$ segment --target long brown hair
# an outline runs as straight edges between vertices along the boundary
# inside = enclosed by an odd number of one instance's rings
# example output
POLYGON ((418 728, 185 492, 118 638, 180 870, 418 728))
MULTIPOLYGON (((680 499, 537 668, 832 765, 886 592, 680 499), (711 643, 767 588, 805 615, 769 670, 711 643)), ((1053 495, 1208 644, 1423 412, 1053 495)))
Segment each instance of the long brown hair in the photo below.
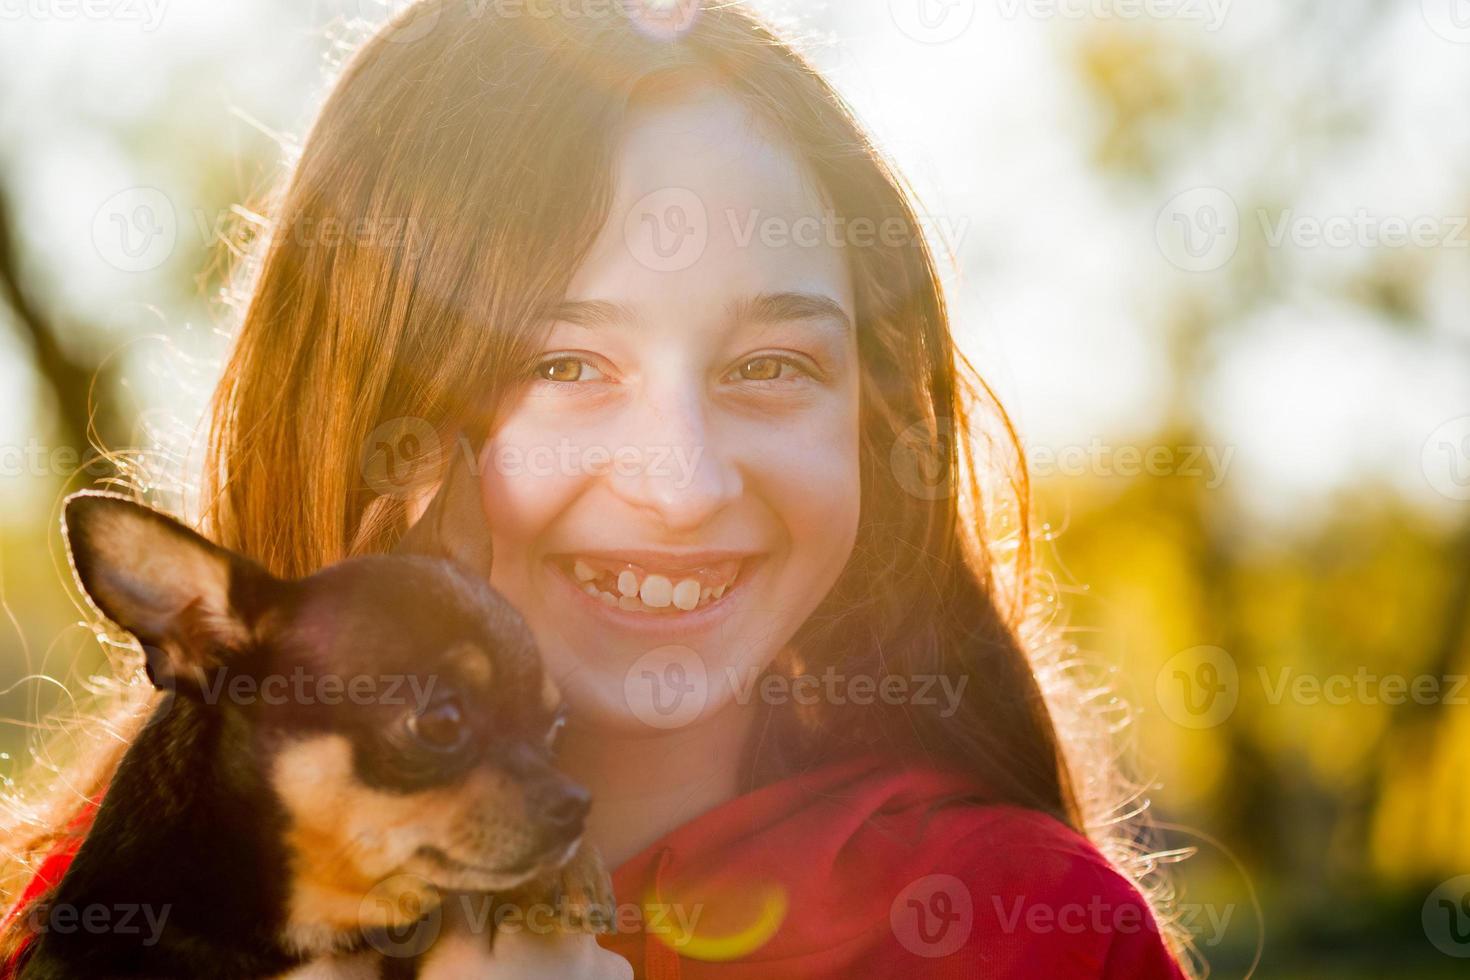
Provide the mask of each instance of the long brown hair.
MULTIPOLYGON (((282 576, 299 576, 343 557, 386 549, 407 525, 407 500, 432 479, 455 434, 493 418, 496 396, 527 375, 545 320, 606 220, 618 123, 637 99, 673 97, 692 81, 722 85, 778 130, 811 170, 835 214, 909 232, 847 249, 854 282, 862 379, 862 516, 856 551, 835 588, 793 643, 802 659, 773 669, 810 672, 834 666, 849 676, 968 676, 957 711, 826 707, 774 715, 755 763, 760 772, 792 771, 862 745, 970 773, 989 799, 1043 811, 1094 837, 1126 872, 1137 874, 1135 839, 1120 815, 1122 779, 1035 603, 1025 468, 1014 431, 998 403, 955 348, 936 264, 906 189, 820 74, 740 3, 685 1, 657 16, 631 0, 569 17, 560 4, 499 16, 494 4, 423 0, 351 56, 308 136, 263 238, 242 272, 243 318, 214 400, 200 501, 203 530, 282 576), (386 491, 365 461, 412 430, 421 464, 386 491)), ((45 826, 19 827, 33 839, 45 826)))

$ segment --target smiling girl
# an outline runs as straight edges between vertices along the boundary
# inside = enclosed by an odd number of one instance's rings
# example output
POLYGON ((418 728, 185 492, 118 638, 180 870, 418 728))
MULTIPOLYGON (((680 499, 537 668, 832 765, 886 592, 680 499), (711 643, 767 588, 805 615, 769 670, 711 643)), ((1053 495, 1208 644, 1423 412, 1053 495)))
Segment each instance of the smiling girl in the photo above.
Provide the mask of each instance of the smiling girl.
MULTIPOLYGON (((205 530, 280 575, 300 575, 345 556, 389 549, 431 495, 443 462, 468 445, 480 467, 496 562, 490 581, 524 613, 569 709, 561 764, 594 794, 588 833, 615 870, 619 933, 608 938, 498 941, 498 975, 685 977, 1181 977, 1182 971, 1131 873, 1129 830, 1111 821, 1117 772, 1030 617, 1025 519, 998 548, 986 540, 989 471, 1019 456, 1008 424, 956 352, 934 262, 903 189, 823 78, 743 7, 723 2, 479 5, 447 0, 416 4, 353 56, 305 143, 250 281, 248 306, 216 397, 203 496, 205 530), (332 221, 346 228, 405 228, 393 241, 298 234, 332 221)), ((52 856, 26 893, 35 898, 60 874, 87 814, 14 828, 52 856)), ((1008 483, 1025 518, 1024 474, 1008 483)))

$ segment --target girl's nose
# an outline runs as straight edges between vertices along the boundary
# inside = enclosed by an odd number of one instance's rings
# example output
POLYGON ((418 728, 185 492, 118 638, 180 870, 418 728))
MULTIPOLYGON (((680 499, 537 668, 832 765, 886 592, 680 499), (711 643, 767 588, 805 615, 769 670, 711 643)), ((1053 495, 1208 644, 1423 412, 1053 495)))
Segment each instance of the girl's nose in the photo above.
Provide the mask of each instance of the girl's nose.
POLYGON ((707 524, 742 493, 743 486, 739 468, 734 461, 733 447, 722 445, 701 392, 693 386, 645 390, 637 405, 626 415, 622 441, 626 463, 613 465, 610 480, 614 493, 627 504, 652 515, 670 532, 683 533, 695 531, 707 524))

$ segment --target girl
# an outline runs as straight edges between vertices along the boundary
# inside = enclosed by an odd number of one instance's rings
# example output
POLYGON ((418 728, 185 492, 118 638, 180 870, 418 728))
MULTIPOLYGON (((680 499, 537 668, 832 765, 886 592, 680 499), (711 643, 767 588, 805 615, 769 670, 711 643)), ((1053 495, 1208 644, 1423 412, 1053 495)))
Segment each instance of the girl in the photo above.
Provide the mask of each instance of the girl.
MULTIPOLYGON (((615 870, 619 933, 602 939, 497 939, 497 975, 816 978, 861 976, 1178 978, 1182 970, 1130 873, 1130 838, 1110 823, 1118 774, 1037 630, 1030 628, 1024 472, 1010 483, 1021 519, 998 548, 985 539, 1007 507, 983 494, 991 468, 1019 458, 1009 425, 955 350, 934 264, 902 186, 819 75, 745 9, 725 2, 485 5, 429 0, 412 7, 353 56, 303 147, 252 280, 238 339, 217 392, 202 497, 206 531, 280 575, 299 575, 344 556, 389 549, 431 494, 440 463, 467 445, 477 452, 496 557, 491 581, 526 615, 571 713, 561 750, 565 769, 594 793, 589 835, 615 870)), ((70 816, 55 811, 13 832, 67 827, 23 899, 43 895, 87 823, 71 781, 70 816)))

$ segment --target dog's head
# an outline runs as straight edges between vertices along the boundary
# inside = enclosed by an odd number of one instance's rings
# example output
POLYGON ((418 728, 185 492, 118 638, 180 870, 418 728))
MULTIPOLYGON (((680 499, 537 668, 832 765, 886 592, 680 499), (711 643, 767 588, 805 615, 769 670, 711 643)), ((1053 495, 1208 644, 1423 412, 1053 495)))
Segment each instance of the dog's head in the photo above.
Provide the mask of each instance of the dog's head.
POLYGON ((558 696, 544 677, 529 630, 515 611, 487 585, 490 554, 475 468, 457 459, 428 510, 394 554, 348 559, 298 581, 279 580, 241 556, 216 546, 175 521, 120 497, 86 492, 67 499, 64 521, 76 576, 97 609, 142 642, 151 680, 196 717, 211 717, 252 758, 220 760, 226 768, 250 764, 272 788, 283 811, 293 919, 363 924, 364 896, 394 879, 400 887, 383 901, 383 924, 392 924, 406 894, 422 887, 499 892, 556 870, 577 846, 588 807, 586 792, 551 768, 551 742, 559 723, 558 696))

